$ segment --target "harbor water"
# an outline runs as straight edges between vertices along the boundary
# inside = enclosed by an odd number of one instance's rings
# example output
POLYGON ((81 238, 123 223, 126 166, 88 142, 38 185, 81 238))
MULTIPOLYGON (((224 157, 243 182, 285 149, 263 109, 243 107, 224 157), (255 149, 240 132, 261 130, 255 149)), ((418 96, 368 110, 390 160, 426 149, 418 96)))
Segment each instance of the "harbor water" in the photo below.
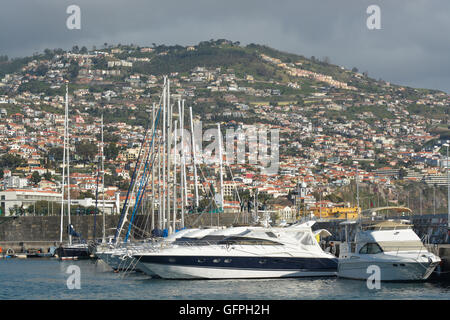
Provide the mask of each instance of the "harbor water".
POLYGON ((96 300, 247 300, 315 300, 321 299, 344 300, 374 299, 383 300, 412 299, 435 300, 450 300, 450 282, 435 281, 402 283, 381 283, 380 289, 369 289, 365 281, 351 280, 335 278, 312 278, 241 280, 175 280, 153 279, 141 273, 115 273, 100 260, 62 261, 55 259, 0 259, 0 300, 18 299, 23 300, 77 300, 81 299, 96 300), (79 271, 80 288, 69 289, 68 280, 71 275, 72 265, 79 271))

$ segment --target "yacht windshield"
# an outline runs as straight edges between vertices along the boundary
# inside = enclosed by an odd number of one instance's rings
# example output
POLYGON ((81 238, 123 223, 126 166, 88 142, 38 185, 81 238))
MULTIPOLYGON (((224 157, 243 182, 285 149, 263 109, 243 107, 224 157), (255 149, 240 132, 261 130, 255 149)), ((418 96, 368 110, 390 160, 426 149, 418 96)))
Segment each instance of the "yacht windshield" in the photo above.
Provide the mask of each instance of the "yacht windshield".
POLYGON ((424 246, 422 242, 419 240, 410 240, 408 241, 380 241, 378 242, 379 244, 382 248, 384 252, 393 251, 422 251, 426 252, 427 250, 424 246))
POLYGON ((367 243, 360 249, 359 253, 362 254, 375 254, 383 252, 383 251, 380 246, 376 243, 367 243))
POLYGON ((218 242, 219 244, 223 244, 234 245, 234 244, 241 245, 282 245, 284 244, 278 242, 266 239, 252 238, 246 237, 232 236, 218 242))
POLYGON ((302 245, 315 245, 315 242, 312 236, 309 232, 297 232, 297 235, 296 233, 295 237, 302 245))

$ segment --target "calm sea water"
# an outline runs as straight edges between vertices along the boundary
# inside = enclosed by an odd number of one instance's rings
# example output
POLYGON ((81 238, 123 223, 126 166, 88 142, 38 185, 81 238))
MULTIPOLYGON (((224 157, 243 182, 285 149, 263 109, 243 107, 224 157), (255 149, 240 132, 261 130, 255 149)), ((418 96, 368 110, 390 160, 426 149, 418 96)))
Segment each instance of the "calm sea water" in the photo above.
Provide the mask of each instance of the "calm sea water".
POLYGON ((382 283, 379 290, 369 290, 364 281, 337 279, 339 278, 285 279, 255 280, 188 280, 178 281, 174 280, 152 279, 140 273, 129 273, 125 275, 112 272, 110 268, 101 261, 59 261, 55 259, 1 259, 0 264, 0 300, 11 299, 62 299, 66 300, 81 299, 127 299, 136 300, 140 299, 161 300, 183 299, 188 300, 268 300, 355 299, 450 299, 450 282, 396 283, 382 283), (69 275, 66 271, 70 265, 76 265, 80 267, 81 275, 81 288, 69 290, 66 283, 69 275))

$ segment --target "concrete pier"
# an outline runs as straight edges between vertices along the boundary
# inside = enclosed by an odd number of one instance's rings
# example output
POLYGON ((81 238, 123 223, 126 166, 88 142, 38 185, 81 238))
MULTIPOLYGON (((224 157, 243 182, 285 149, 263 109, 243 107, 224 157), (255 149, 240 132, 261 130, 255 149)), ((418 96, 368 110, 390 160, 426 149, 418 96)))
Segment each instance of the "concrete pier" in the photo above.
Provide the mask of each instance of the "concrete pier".
POLYGON ((0 248, 2 248, 2 253, 6 254, 8 249, 12 249, 14 253, 24 253, 28 250, 41 250, 42 254, 48 252, 51 247, 59 247, 59 240, 56 241, 19 241, 0 241, 0 248))

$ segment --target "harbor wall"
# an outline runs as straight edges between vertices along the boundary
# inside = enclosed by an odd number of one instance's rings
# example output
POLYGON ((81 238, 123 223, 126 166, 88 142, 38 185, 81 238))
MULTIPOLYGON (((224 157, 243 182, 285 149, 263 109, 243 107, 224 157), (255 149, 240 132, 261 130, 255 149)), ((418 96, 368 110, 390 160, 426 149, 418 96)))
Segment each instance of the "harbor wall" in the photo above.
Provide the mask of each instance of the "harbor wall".
MULTIPOLYGON (((61 221, 59 216, 21 216, 17 217, 0 217, 0 241, 59 241, 60 237, 60 227, 61 221)), ((447 215, 443 214, 437 215, 425 215, 413 217, 414 231, 422 238, 427 235, 430 243, 448 243, 447 226, 447 215)), ((227 226, 238 224, 243 224, 249 220, 243 215, 240 216, 235 213, 205 213, 201 214, 185 214, 185 227, 201 227, 222 225, 227 226)), ((94 216, 71 216, 71 222, 76 232, 80 233, 83 239, 94 239, 94 216)), ((344 240, 344 229, 340 224, 343 220, 317 222, 312 229, 328 229, 332 234, 329 240, 340 241, 344 240)), ((149 216, 137 215, 134 220, 137 227, 134 236, 139 239, 144 231, 150 234, 151 228, 151 222, 149 216)), ((119 215, 109 215, 104 218, 106 222, 105 227, 107 236, 113 235, 119 220, 119 215)), ((101 237, 103 225, 103 216, 96 216, 96 238, 101 237)), ((64 229, 63 236, 63 240, 67 240, 67 234, 64 229)), ((67 227, 67 217, 64 217, 63 225, 67 227)))
MULTIPOLYGON (((8 217, 0 217, 0 242, 10 241, 14 242, 41 241, 59 241, 60 237, 60 230, 61 220, 59 216, 22 216, 14 218, 8 217)), ((80 234, 83 239, 93 239, 94 216, 71 216, 71 222, 76 232, 80 234)), ((118 220, 118 216, 105 216, 106 223, 105 224, 107 230, 112 228, 116 228, 118 220)), ((102 217, 96 217, 96 233, 97 237, 101 237, 102 231, 102 217)), ((67 240, 67 229, 63 229, 63 240, 67 240)), ((67 220, 66 216, 62 225, 67 226, 67 220)))
MULTIPOLYGON (((60 216, 20 216, 18 217, 0 217, 0 243, 39 242, 51 243, 55 242, 59 242, 61 221, 60 216)), ((186 227, 191 227, 208 226, 212 225, 216 226, 219 219, 220 225, 226 225, 231 226, 235 221, 236 215, 233 213, 221 213, 218 219, 216 214, 198 214, 186 215, 185 222, 186 227)), ((71 216, 71 222, 76 232, 80 234, 82 239, 94 239, 94 216, 71 216)), ((148 235, 151 230, 151 221, 148 216, 140 215, 136 215, 134 224, 138 226, 132 235, 137 238, 141 238, 145 231, 148 235)), ((109 215, 105 217, 105 224, 106 236, 113 236, 119 221, 119 215, 109 215)), ((96 238, 100 238, 102 234, 103 224, 103 216, 96 216, 96 238)), ((63 241, 67 241, 67 231, 66 227, 68 223, 67 217, 64 217, 63 226, 65 226, 63 232, 63 241)))
MULTIPOLYGON (((0 247, 5 248, 13 247, 17 249, 24 248, 46 248, 59 245, 61 220, 59 216, 21 216, 19 217, 0 217, 0 247)), ((425 215, 413 217, 414 229, 419 237, 433 244, 444 244, 449 242, 447 231, 447 217, 444 213, 439 215, 425 215), (428 240, 423 238, 428 236, 428 240)), ((248 217, 234 213, 205 213, 201 214, 185 214, 185 224, 186 228, 214 226, 220 225, 227 226, 248 222, 248 217)), ((72 216, 71 221, 76 232, 80 234, 82 239, 94 239, 94 216, 72 216)), ((345 239, 345 229, 339 224, 343 221, 327 221, 325 222, 318 222, 313 226, 313 230, 322 229, 328 229, 332 234, 327 241, 341 241, 345 239)), ((135 224, 139 228, 133 228, 132 236, 138 239, 149 236, 151 229, 151 222, 148 216, 139 215, 135 216, 135 224)), ((113 236, 119 220, 119 215, 109 215, 105 217, 106 222, 105 227, 107 236, 113 236)), ((103 216, 96 216, 96 238, 100 238, 102 234, 103 222, 103 216)), ((64 229, 63 236, 63 241, 67 241, 67 234, 64 229)), ((67 226, 67 217, 65 217, 63 226, 67 226)), ((354 232, 352 227, 350 234, 354 232)))

